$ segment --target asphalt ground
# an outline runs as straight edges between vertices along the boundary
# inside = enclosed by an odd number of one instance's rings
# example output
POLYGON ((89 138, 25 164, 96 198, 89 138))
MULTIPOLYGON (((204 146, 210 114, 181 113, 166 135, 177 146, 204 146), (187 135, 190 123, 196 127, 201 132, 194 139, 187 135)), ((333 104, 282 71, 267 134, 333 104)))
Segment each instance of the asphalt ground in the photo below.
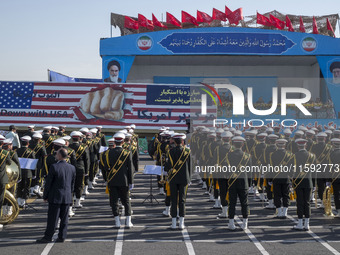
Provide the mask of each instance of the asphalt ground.
MULTIPOLYGON (((36 199, 30 204, 34 209, 30 208, 21 211, 18 218, 11 224, 4 227, 0 234, 0 254, 30 255, 43 254, 118 254, 158 254, 222 254, 226 253, 237 254, 340 254, 340 218, 327 218, 323 216, 323 210, 312 208, 312 215, 310 225, 310 231, 299 231, 291 230, 297 219, 295 202, 291 203, 288 213, 290 217, 284 220, 274 218, 274 210, 263 209, 263 203, 254 201, 253 196, 249 196, 249 200, 251 213, 249 217, 249 229, 245 231, 240 228, 242 218, 239 206, 237 212, 240 218, 236 218, 238 229, 232 232, 227 229, 228 219, 218 219, 217 215, 221 210, 212 208, 214 202, 208 202, 208 197, 195 179, 188 190, 187 201, 187 215, 185 219, 186 228, 182 231, 176 231, 170 230, 171 218, 165 217, 161 214, 165 207, 164 202, 164 196, 158 195, 156 178, 153 176, 153 193, 159 204, 155 201, 151 204, 150 200, 143 202, 150 192, 150 176, 139 173, 135 177, 135 186, 132 192, 132 205, 133 213, 132 220, 134 227, 130 229, 122 228, 118 230, 114 229, 114 221, 102 178, 100 177, 95 188, 83 203, 83 208, 76 210, 76 214, 69 220, 68 237, 64 243, 36 244, 35 240, 41 238, 45 231, 47 215, 47 204, 40 199, 36 199)), ((140 173, 146 164, 154 164, 143 156, 140 165, 140 173)), ((124 227, 125 217, 120 218, 124 227)))

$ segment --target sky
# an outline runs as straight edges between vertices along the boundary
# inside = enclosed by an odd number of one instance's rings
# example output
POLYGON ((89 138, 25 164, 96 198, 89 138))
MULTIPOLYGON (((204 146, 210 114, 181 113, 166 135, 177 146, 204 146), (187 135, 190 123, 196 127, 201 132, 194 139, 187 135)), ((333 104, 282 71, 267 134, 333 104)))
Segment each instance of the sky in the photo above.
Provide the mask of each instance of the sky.
MULTIPOLYGON (((153 12, 160 21, 167 11, 181 19, 181 9, 195 16, 197 10, 211 14, 213 7, 223 11, 226 4, 232 10, 242 7, 244 16, 256 14, 256 11, 263 13, 273 10, 289 14, 315 16, 340 13, 340 0, 325 0, 321 1, 311 0, 287 0, 283 1, 255 0, 231 0, 227 1, 217 0, 212 1, 182 0, 161 1, 157 0, 140 1, 132 0, 119 1, 115 0, 53 0, 0 0, 0 80, 21 81, 47 81, 47 69, 62 73, 69 76, 81 78, 101 78, 101 58, 99 54, 99 42, 100 38, 110 37, 110 12, 137 17, 139 12, 150 19, 153 12)), ((113 30, 113 36, 119 36, 119 30, 113 30)))

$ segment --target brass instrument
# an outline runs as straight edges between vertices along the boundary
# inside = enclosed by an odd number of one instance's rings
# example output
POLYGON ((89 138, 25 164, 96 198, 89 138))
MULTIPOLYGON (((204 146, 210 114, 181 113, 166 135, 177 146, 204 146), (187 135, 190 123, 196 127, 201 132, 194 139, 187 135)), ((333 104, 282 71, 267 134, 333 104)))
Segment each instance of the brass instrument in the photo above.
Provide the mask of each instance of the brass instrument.
POLYGON ((161 178, 158 183, 161 185, 164 185, 166 182, 164 178, 164 170, 163 161, 165 158, 165 156, 162 152, 160 156, 161 166, 161 178))
POLYGON ((329 216, 332 217, 335 215, 332 213, 331 200, 331 188, 328 186, 327 186, 324 191, 323 196, 323 202, 325 214, 325 216, 329 216))
POLYGON ((6 166, 6 170, 8 177, 9 181, 7 185, 6 183, 6 188, 4 198, 4 205, 7 204, 12 207, 12 214, 8 216, 9 215, 3 215, 0 211, 0 224, 8 224, 13 222, 17 217, 19 213, 19 206, 16 199, 15 198, 14 194, 16 189, 16 184, 18 180, 19 176, 19 169, 17 165, 12 161, 11 160, 11 164, 6 166))

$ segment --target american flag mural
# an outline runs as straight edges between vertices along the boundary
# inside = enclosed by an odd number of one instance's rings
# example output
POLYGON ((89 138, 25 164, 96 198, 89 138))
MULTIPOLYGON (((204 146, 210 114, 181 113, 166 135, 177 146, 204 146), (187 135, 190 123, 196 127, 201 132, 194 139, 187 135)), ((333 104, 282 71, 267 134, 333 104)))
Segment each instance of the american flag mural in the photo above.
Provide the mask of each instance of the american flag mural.
MULTIPOLYGON (((109 128, 120 129, 129 124, 136 124, 138 129, 151 130, 155 130, 162 126, 168 126, 173 129, 178 130, 184 130, 187 128, 185 122, 190 114, 190 105, 186 102, 180 101, 179 98, 174 99, 174 93, 170 93, 171 86, 166 86, 166 90, 159 85, 135 84, 109 84, 87 83, 65 83, 43 82, 14 82, 2 81, 0 84, 1 89, 0 94, 0 126, 6 126, 12 124, 19 126, 25 126, 29 124, 34 124, 38 126, 63 124, 74 128, 86 126, 88 127, 101 125, 105 128, 109 128)), ((176 85, 176 91, 182 88, 178 85, 176 85)), ((189 90, 188 86, 183 86, 184 90, 189 90)))

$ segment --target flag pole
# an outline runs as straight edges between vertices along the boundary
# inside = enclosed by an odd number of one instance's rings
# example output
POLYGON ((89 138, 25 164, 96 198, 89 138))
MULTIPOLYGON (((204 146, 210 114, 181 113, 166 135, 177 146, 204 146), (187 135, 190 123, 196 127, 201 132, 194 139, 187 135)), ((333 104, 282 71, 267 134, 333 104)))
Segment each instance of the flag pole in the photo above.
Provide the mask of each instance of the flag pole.
POLYGON ((48 77, 47 81, 51 81, 49 80, 50 74, 49 76, 50 71, 51 70, 47 69, 47 73, 48 77))

